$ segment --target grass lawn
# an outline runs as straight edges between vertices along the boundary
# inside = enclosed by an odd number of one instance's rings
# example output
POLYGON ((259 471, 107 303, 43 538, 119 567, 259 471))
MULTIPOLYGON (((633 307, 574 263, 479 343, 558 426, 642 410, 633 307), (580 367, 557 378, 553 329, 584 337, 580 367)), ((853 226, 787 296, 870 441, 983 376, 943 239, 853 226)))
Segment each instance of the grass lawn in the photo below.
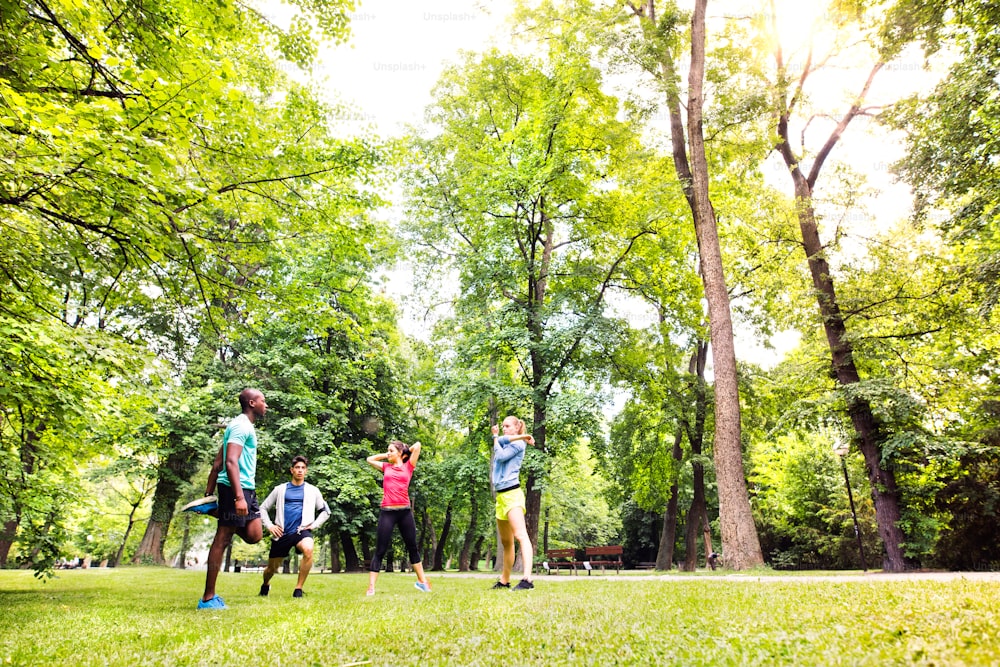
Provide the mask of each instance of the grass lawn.
POLYGON ((315 574, 308 579, 305 598, 293 600, 294 575, 277 575, 267 599, 256 596, 262 578, 257 573, 221 574, 218 589, 231 609, 199 612, 195 607, 204 582, 204 572, 150 567, 63 571, 47 583, 35 580, 29 571, 0 571, 0 665, 375 665, 482 665, 512 667, 523 665, 1000 665, 1000 581, 838 580, 835 576, 814 580, 715 580, 693 577, 611 579, 602 577, 537 577, 535 590, 521 593, 489 590, 491 578, 430 577, 435 591, 426 595, 414 589, 412 574, 382 574, 377 595, 366 598, 367 574, 315 574))

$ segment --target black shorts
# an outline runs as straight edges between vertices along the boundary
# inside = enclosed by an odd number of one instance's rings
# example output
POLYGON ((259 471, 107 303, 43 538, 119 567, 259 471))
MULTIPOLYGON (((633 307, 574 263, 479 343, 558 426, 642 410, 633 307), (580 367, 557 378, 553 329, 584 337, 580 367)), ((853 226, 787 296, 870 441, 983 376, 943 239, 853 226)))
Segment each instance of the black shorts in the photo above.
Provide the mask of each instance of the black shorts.
POLYGON ((241 528, 246 526, 253 521, 260 519, 260 509, 255 490, 251 489, 243 489, 242 493, 247 503, 248 514, 243 516, 237 515, 235 507, 235 495, 232 487, 224 484, 217 484, 217 493, 219 505, 218 521, 221 526, 237 527, 241 528))
POLYGON ((276 540, 272 538, 272 543, 270 549, 268 558, 270 559, 287 557, 291 551, 301 540, 312 537, 310 530, 305 530, 300 532, 286 533, 276 540))

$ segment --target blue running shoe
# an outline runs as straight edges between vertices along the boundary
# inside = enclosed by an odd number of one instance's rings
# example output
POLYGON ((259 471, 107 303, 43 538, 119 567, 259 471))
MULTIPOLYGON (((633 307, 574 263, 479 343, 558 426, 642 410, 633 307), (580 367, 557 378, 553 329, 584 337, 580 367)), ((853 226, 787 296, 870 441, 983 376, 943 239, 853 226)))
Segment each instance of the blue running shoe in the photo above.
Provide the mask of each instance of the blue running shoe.
POLYGON ((208 514, 218 509, 218 501, 217 496, 212 495, 190 502, 181 509, 182 512, 192 512, 200 514, 208 514))
POLYGON ((419 581, 415 582, 415 588, 421 591, 426 593, 430 593, 431 591, 429 584, 423 583, 419 581))
POLYGON ((229 609, 221 597, 216 595, 207 601, 199 600, 197 608, 200 609, 229 609))

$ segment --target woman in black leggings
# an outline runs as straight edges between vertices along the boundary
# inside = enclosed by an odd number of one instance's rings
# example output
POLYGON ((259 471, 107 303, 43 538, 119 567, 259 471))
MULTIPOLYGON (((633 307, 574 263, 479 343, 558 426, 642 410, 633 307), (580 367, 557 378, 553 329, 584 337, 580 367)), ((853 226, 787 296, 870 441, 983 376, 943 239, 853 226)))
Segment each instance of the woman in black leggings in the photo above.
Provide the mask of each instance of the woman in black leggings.
POLYGON ((378 523, 376 549, 370 565, 370 582, 366 595, 371 596, 375 594, 375 584, 385 555, 390 545, 393 527, 398 525, 414 571, 418 579, 414 587, 423 592, 430 592, 430 586, 424 573, 417 543, 415 523, 408 495, 408 487, 422 447, 418 441, 411 446, 395 439, 389 445, 386 453, 369 456, 366 460, 373 467, 383 473, 383 495, 378 523))

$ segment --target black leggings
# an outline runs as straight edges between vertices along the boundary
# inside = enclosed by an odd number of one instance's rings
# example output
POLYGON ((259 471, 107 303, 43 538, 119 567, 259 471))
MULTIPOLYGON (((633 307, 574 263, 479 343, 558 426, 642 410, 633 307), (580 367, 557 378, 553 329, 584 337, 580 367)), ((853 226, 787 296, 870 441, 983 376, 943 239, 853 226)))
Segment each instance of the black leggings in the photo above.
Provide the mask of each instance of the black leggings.
POLYGON ((404 509, 381 509, 378 522, 376 549, 369 568, 373 572, 380 571, 383 559, 390 546, 393 528, 398 524, 402 538, 407 549, 411 565, 421 563, 421 558, 417 543, 415 522, 410 508, 404 509))

